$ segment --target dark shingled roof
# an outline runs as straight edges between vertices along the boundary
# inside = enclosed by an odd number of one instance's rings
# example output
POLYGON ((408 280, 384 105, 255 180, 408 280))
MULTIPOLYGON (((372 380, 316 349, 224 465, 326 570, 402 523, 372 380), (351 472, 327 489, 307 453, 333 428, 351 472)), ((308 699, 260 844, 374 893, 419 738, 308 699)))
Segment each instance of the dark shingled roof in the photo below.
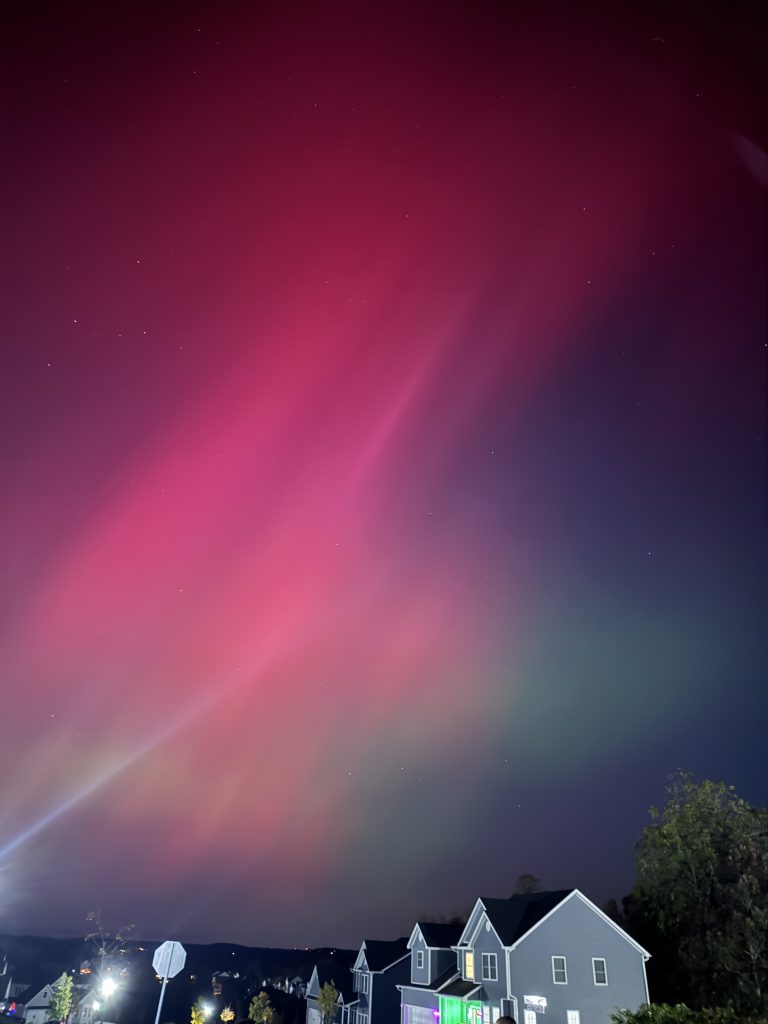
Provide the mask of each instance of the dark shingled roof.
POLYGON ((380 971, 384 970, 408 954, 407 938, 402 937, 392 941, 372 940, 365 939, 365 957, 370 971, 380 971))
POLYGON ((516 895, 508 899, 488 898, 480 898, 488 917, 504 946, 510 946, 525 934, 555 907, 575 890, 569 889, 555 891, 516 895))
POLYGON ((429 991, 431 992, 435 991, 454 977, 458 978, 459 974, 454 963, 439 975, 432 984, 406 983, 397 987, 412 989, 429 991))
POLYGON ((321 989, 325 983, 332 983, 342 997, 345 1003, 356 1000, 356 995, 353 990, 353 979, 351 971, 355 959, 354 955, 345 954, 338 956, 330 957, 317 962, 316 966, 318 978, 318 984, 321 989))
POLYGON ((457 979, 441 988, 438 994, 441 996, 459 998, 464 999, 479 991, 481 987, 479 983, 475 981, 469 981, 458 978, 457 979))
POLYGON ((427 945, 432 948, 449 948, 457 944, 466 923, 458 924, 423 922, 417 923, 427 945))

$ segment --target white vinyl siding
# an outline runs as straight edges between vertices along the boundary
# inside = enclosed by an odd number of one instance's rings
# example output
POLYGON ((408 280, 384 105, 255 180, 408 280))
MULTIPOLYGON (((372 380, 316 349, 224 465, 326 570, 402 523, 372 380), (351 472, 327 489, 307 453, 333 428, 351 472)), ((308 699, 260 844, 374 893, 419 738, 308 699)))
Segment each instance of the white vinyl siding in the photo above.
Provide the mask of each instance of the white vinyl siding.
POLYGON ((567 968, 565 956, 552 956, 552 975, 554 984, 567 984, 567 968))
POLYGON ((606 959, 602 958, 592 958, 593 974, 594 984, 600 986, 604 986, 608 984, 606 959))
POLYGON ((498 975, 497 954, 493 953, 481 953, 481 962, 482 980, 494 981, 498 980, 498 975))

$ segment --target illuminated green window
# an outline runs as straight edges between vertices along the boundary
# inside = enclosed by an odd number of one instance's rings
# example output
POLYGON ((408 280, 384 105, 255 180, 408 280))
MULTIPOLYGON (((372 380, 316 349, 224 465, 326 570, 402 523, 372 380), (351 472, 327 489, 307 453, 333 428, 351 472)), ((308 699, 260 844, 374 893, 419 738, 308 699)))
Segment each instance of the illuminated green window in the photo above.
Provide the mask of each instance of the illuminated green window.
POLYGON ((466 1002, 460 999, 439 997, 439 1024, 482 1024, 482 1004, 478 1002, 466 1002))

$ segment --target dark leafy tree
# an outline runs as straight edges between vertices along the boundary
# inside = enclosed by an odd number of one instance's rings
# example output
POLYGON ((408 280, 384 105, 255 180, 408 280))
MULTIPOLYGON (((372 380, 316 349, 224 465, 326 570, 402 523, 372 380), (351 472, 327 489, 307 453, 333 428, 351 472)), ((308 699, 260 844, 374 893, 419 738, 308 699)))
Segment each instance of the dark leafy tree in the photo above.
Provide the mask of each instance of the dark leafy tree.
POLYGON ((535 893, 541 891, 541 884, 539 879, 535 876, 529 873, 524 873, 518 876, 514 892, 516 894, 525 895, 535 893))
POLYGON ((625 905, 628 922, 647 928, 654 925, 666 946, 665 955, 675 962, 678 994, 695 1007, 724 1006, 747 1016, 763 1010, 768 1002, 768 812, 739 798, 732 787, 710 781, 696 782, 690 774, 679 772, 670 777, 663 810, 651 809, 651 824, 645 828, 636 849, 637 884, 625 905))

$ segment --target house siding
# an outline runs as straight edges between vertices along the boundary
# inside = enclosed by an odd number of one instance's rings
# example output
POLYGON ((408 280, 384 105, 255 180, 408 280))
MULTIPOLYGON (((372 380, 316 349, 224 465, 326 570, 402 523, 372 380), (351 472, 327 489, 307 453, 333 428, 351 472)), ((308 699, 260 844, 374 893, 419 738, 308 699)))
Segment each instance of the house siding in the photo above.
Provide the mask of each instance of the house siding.
POLYGON ((475 997, 492 1006, 500 1008, 501 1000, 507 996, 506 958, 504 949, 498 937, 493 929, 488 930, 484 921, 480 927, 473 946, 469 947, 474 952, 474 966, 475 982, 482 986, 481 992, 475 997), (497 981, 483 980, 482 975, 482 953, 497 955, 497 981))
POLYGON ((410 979, 411 964, 410 957, 406 956, 402 960, 380 973, 371 973, 371 995, 369 1001, 369 1024, 399 1024, 401 1017, 401 993, 397 986, 407 984, 410 979))
POLYGON ((430 952, 422 935, 418 932, 411 951, 411 964, 410 981, 416 984, 427 985, 431 983, 430 970, 430 952), (421 969, 417 967, 417 952, 422 952, 424 959, 424 964, 421 969))
POLYGON ((520 1017, 524 1016, 524 995, 539 995, 547 998, 546 1024, 566 1024, 566 1010, 580 1010, 582 1024, 609 1024, 612 1012, 618 1007, 636 1010, 646 999, 644 963, 642 954, 579 898, 574 896, 560 906, 510 953, 511 993, 517 997, 520 1017), (567 957, 567 985, 554 985, 552 975, 552 955, 567 957), (592 957, 604 957, 607 965, 608 986, 595 986, 593 978, 592 957))
POLYGON ((456 954, 452 949, 438 948, 432 950, 432 976, 430 980, 430 984, 444 972, 449 968, 455 967, 456 961, 456 954))

